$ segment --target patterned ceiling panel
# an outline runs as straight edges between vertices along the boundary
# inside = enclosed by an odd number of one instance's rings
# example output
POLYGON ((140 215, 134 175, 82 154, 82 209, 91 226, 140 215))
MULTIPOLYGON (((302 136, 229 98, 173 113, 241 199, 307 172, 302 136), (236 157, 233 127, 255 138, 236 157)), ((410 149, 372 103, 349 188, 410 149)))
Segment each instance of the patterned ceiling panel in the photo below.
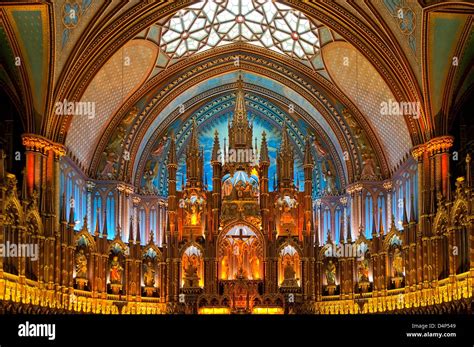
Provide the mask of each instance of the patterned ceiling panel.
POLYGON ((390 114, 388 115, 382 114, 382 104, 396 101, 389 87, 370 62, 351 45, 345 42, 334 42, 324 47, 322 51, 323 56, 327 69, 333 80, 352 100, 364 114, 377 135, 388 155, 390 166, 395 167, 398 163, 412 147, 410 135, 403 115, 390 114))
POLYGON ((74 116, 66 140, 66 145, 71 152, 82 165, 88 166, 92 158, 94 148, 114 111, 144 82, 150 73, 157 55, 158 48, 149 41, 141 40, 133 40, 126 44, 123 49, 117 52, 102 68, 94 78, 81 99, 81 102, 95 102, 95 115, 92 119, 88 116, 78 115, 74 116))

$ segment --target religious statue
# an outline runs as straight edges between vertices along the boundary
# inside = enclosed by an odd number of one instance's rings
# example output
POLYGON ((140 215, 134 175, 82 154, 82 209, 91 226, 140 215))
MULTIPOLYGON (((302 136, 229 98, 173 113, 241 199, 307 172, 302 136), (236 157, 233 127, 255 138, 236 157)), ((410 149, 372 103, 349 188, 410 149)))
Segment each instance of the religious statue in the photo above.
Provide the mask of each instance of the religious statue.
POLYGON ((283 288, 284 287, 293 287, 298 286, 297 280, 296 277, 296 271, 295 271, 293 262, 289 259, 287 259, 285 264, 283 273, 284 279, 282 283, 283 288))
POLYGON ((320 140, 317 136, 315 136, 313 137, 314 141, 313 144, 316 149, 317 154, 321 157, 325 157, 327 155, 327 151, 325 150, 323 145, 322 144, 320 140))
POLYGON ((165 135, 160 141, 157 146, 158 147, 151 152, 152 156, 157 157, 159 161, 163 161, 165 158, 165 156, 163 156, 164 150, 166 146, 167 142, 167 138, 165 135))
POLYGON ((326 274, 327 284, 330 285, 335 285, 336 269, 336 267, 332 260, 329 260, 329 261, 326 268, 326 274))
POLYGON ((185 268, 184 279, 184 287, 187 288, 193 287, 191 288, 198 287, 199 285, 199 277, 197 272, 198 270, 197 266, 194 265, 192 261, 189 261, 187 267, 185 268))
POLYGON ((227 179, 224 183, 222 189, 222 191, 223 197, 227 197, 227 196, 231 195, 232 190, 233 188, 232 183, 230 179, 227 179))
POLYGON ((242 279, 247 279, 247 271, 245 271, 243 267, 244 257, 244 246, 251 237, 250 235, 243 235, 243 229, 240 229, 238 235, 233 235, 229 236, 233 241, 233 253, 237 256, 238 264, 238 269, 235 278, 242 279))
POLYGON ((145 266, 144 278, 144 282, 145 286, 150 287, 154 286, 155 282, 155 271, 153 263, 149 258, 145 266))
POLYGON ((368 282, 369 280, 368 276, 369 272, 369 268, 368 259, 364 258, 358 264, 358 282, 368 282))
POLYGON ((153 167, 153 169, 151 168, 152 164, 151 160, 146 163, 147 168, 144 173, 143 178, 145 181, 144 189, 146 193, 150 193, 148 194, 154 193, 155 189, 153 182, 153 181, 157 175, 159 167, 159 164, 156 162, 153 167))
POLYGON ((403 275, 403 259, 399 248, 395 248, 393 256, 393 260, 392 265, 393 269, 394 277, 402 277, 403 275))
POLYGON ((331 163, 327 160, 324 160, 322 164, 322 174, 323 178, 326 183, 325 192, 328 194, 332 195, 336 193, 336 191, 335 176, 334 176, 331 163))
POLYGON ((326 192, 330 194, 334 194, 336 192, 335 179, 331 171, 328 169, 324 174, 324 178, 327 184, 326 187, 326 192))
POLYGON ((87 278, 87 267, 88 261, 83 249, 81 249, 78 253, 76 257, 76 277, 79 278, 87 278))
POLYGON ((375 170, 375 163, 373 158, 372 155, 368 154, 364 154, 363 157, 363 166, 361 174, 361 178, 364 179, 371 180, 376 178, 377 176, 375 170))
POLYGON ((105 179, 109 179, 113 177, 116 171, 115 166, 116 161, 117 163, 117 154, 113 152, 103 152, 104 159, 105 163, 100 173, 100 178, 105 179))
POLYGON ((123 267, 121 266, 117 256, 113 256, 113 258, 111 262, 110 273, 110 280, 112 284, 121 284, 122 280, 122 275, 123 267))

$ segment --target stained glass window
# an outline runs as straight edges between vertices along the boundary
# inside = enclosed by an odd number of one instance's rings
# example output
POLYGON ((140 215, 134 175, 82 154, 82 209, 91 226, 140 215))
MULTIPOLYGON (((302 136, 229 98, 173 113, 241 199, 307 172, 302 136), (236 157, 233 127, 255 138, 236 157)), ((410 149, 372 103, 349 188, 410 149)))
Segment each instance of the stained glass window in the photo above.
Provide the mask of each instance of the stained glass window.
POLYGON ((226 1, 201 1, 183 10, 179 11, 164 24, 160 42, 161 48, 171 59, 175 59, 222 45, 237 42, 244 42, 262 47, 300 59, 309 61, 319 53, 320 43, 317 25, 311 21, 302 13, 277 2, 262 0, 230 0, 226 1))

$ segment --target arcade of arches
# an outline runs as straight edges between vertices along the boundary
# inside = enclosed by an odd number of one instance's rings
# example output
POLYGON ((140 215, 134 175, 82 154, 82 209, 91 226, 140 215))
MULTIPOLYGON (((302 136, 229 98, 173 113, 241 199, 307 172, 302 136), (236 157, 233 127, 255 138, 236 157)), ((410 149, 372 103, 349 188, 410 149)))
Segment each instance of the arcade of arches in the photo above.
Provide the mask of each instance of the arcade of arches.
POLYGON ((474 8, 471 3, 422 0, 338 1, 313 2, 264 0, 138 1, 59 0, 2 3, 0 7, 0 151, 0 312, 167 313, 278 313, 473 312, 474 287, 474 195, 470 154, 474 146, 472 115, 473 104, 474 8))

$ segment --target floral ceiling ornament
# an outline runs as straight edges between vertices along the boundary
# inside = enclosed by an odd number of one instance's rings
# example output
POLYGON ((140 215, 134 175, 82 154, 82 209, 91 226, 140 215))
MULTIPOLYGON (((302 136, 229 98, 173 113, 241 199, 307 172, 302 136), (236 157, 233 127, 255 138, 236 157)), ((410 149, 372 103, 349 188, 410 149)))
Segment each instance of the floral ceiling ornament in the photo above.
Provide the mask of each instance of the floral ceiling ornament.
POLYGON ((318 28, 323 25, 312 22, 302 13, 280 3, 264 0, 228 0, 226 1, 201 1, 183 10, 179 11, 165 23, 160 41, 160 46, 170 59, 176 59, 219 46, 236 42, 244 42, 267 48, 294 58, 310 61, 320 52, 320 44, 318 28))
POLYGON ((62 49, 69 40, 70 35, 73 29, 77 27, 80 18, 85 14, 92 4, 93 0, 83 0, 79 2, 71 1, 65 2, 63 6, 62 21, 65 28, 63 31, 62 40, 62 49))

